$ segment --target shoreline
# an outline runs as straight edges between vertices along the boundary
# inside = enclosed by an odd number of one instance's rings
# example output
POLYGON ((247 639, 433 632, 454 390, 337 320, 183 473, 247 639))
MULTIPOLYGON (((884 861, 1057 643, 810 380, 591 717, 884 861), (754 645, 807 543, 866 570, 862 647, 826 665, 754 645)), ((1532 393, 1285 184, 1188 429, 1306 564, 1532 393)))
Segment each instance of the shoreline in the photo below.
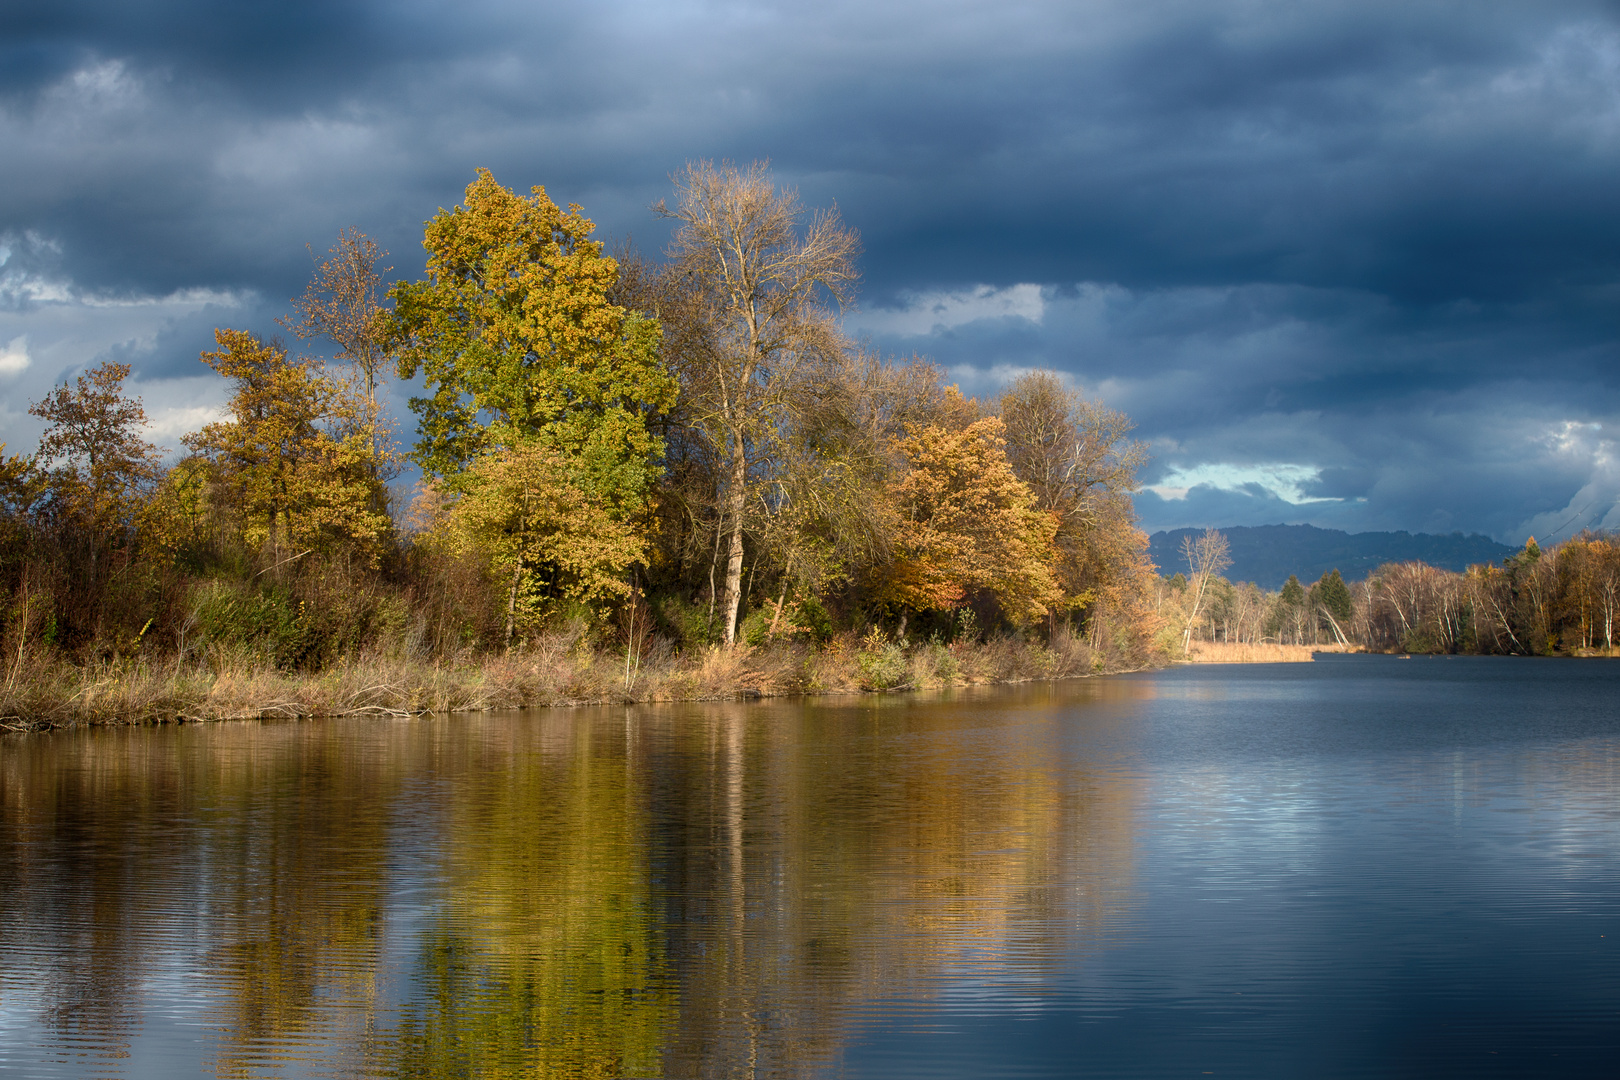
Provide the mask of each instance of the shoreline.
POLYGON ((795 643, 628 658, 624 652, 593 647, 576 635, 560 633, 511 654, 433 662, 368 656, 314 673, 290 673, 228 657, 110 661, 86 667, 51 658, 15 667, 0 689, 0 730, 17 732, 256 719, 304 719, 364 715, 400 717, 525 708, 757 699, 825 694, 893 693, 961 686, 1008 684, 1137 671, 1156 666, 1149 658, 1104 657, 1079 640, 1061 635, 1051 645, 1008 637, 973 643, 891 642, 872 637, 857 642, 850 634, 817 647, 795 643))

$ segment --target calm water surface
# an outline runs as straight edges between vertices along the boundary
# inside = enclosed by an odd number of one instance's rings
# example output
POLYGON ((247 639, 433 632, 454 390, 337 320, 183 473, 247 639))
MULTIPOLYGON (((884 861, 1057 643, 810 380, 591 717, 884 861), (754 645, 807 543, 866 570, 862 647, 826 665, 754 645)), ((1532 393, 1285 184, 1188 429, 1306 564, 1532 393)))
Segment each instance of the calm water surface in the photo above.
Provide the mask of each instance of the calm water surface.
POLYGON ((551 711, 412 720, 255 723, 5 737, 0 743, 0 1071, 20 1077, 1467 1076, 1615 1075, 1620 1057, 1620 662, 1346 657, 1305 665, 1214 667, 932 696, 551 711))

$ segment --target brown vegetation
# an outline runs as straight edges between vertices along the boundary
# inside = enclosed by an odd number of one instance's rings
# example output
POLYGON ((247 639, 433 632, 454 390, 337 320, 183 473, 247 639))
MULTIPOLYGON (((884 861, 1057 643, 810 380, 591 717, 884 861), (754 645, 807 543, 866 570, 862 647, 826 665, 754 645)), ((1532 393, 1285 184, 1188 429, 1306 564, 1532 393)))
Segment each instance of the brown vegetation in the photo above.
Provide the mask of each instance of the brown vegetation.
POLYGON ((1281 644, 1269 642, 1212 642, 1198 641, 1193 643, 1186 657, 1189 663, 1256 663, 1311 662, 1316 651, 1347 651, 1340 647, 1281 644))
POLYGON ((660 641, 646 657, 633 661, 593 644, 583 623, 541 635, 522 651, 433 662, 370 655, 307 674, 219 655, 169 663, 127 659, 75 665, 56 658, 26 659, 11 668, 0 692, 0 728, 26 730, 94 724, 129 724, 352 715, 406 715, 597 703, 663 702, 872 691, 895 691, 1083 676, 1120 668, 1123 658, 1097 655, 1082 641, 1064 632, 1051 644, 1006 635, 979 642, 894 642, 877 630, 860 639, 848 631, 821 646, 783 641, 767 646, 712 647, 678 656, 660 641))

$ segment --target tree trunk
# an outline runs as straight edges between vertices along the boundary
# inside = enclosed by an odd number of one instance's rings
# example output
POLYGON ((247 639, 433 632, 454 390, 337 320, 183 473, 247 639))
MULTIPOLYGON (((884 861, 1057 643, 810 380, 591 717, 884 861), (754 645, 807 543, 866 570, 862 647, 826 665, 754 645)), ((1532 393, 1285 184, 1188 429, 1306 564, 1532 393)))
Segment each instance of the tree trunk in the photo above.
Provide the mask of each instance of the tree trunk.
POLYGON ((509 652, 511 647, 515 629, 515 619, 516 603, 523 570, 521 557, 515 567, 510 588, 505 633, 505 650, 509 652))
POLYGON ((786 593, 788 589, 788 579, 785 573, 781 591, 775 605, 775 610, 766 637, 767 642, 773 642, 776 634, 785 600, 786 593))
POLYGON ((723 639, 728 648, 734 645, 738 612, 741 601, 742 569, 744 552, 743 543, 744 512, 746 508, 746 489, 747 469, 745 453, 741 433, 733 433, 732 471, 728 501, 728 508, 731 518, 732 530, 725 582, 725 599, 723 607, 723 639))

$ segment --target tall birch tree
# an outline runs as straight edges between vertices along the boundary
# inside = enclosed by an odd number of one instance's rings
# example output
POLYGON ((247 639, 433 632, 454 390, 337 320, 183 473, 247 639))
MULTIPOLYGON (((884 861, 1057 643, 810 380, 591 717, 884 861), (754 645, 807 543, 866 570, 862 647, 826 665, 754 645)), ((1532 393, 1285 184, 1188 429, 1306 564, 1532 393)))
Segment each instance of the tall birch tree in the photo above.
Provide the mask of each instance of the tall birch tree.
POLYGON ((745 169, 699 161, 676 176, 673 200, 657 203, 655 211, 678 222, 668 253, 694 310, 682 360, 683 394, 696 426, 723 461, 724 493, 720 531, 727 544, 722 612, 724 641, 733 645, 743 586, 744 537, 752 466, 770 455, 790 387, 804 359, 845 348, 833 310, 850 302, 857 280, 858 235, 842 223, 835 209, 806 214, 794 189, 777 189, 765 163, 756 162, 745 169))

